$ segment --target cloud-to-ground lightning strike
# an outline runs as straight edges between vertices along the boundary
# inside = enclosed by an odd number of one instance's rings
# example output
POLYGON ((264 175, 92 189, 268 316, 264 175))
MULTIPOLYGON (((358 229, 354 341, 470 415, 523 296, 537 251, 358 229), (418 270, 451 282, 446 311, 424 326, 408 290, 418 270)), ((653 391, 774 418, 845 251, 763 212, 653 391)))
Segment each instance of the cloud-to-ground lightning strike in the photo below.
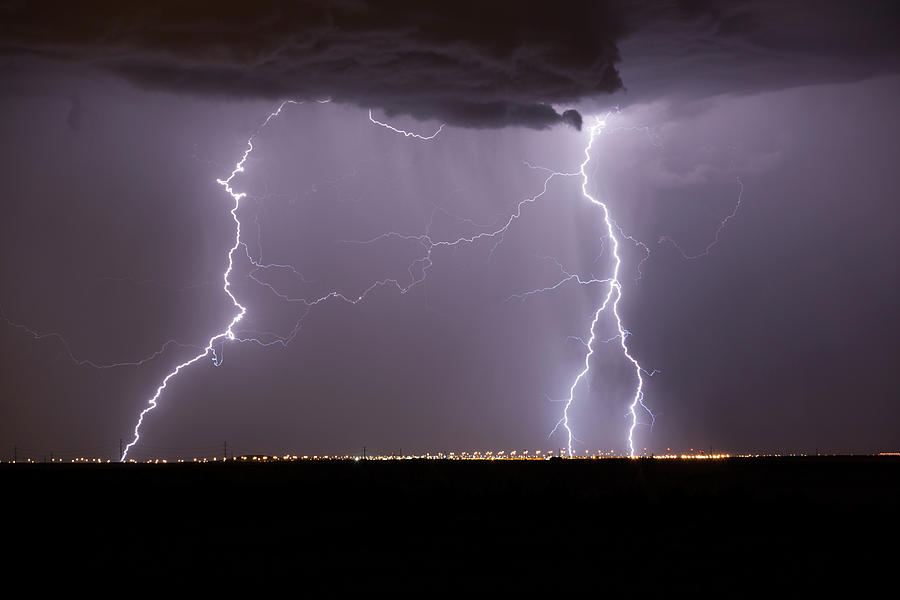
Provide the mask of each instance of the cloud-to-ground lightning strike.
POLYGON ((125 460, 130 450, 140 440, 140 430, 144 417, 157 406, 157 401, 170 380, 181 372, 182 370, 212 353, 216 362, 214 347, 217 341, 223 339, 234 340, 233 328, 245 315, 247 309, 239 303, 231 291, 229 277, 232 271, 234 262, 234 253, 241 245, 241 223, 237 215, 237 211, 240 205, 240 200, 247 194, 235 192, 230 184, 232 180, 236 175, 244 170, 244 164, 253 149, 253 141, 256 136, 271 120, 279 115, 287 102, 283 102, 276 110, 272 112, 249 138, 244 153, 228 177, 217 181, 233 199, 234 205, 230 212, 235 223, 235 241, 228 253, 228 266, 223 275, 223 289, 231 300, 237 312, 224 330, 212 336, 206 346, 201 353, 178 365, 167 374, 139 415, 133 431, 134 437, 125 447, 120 460, 125 460))
POLYGON ((566 399, 562 418, 557 425, 562 424, 567 433, 567 448, 569 456, 573 456, 573 432, 569 422, 569 411, 574 401, 575 392, 581 382, 589 372, 596 339, 596 328, 601 315, 611 303, 614 318, 622 353, 634 368, 636 383, 628 411, 632 419, 627 436, 630 455, 634 457, 634 432, 638 424, 638 407, 642 408, 652 417, 652 413, 643 401, 644 376, 645 371, 629 350, 627 342, 629 332, 624 328, 619 310, 619 302, 622 297, 622 285, 619 279, 619 273, 622 261, 619 251, 619 241, 615 234, 619 227, 612 221, 607 205, 593 196, 588 190, 589 178, 586 169, 591 159, 591 151, 596 138, 603 130, 606 125, 605 119, 595 118, 595 122, 589 130, 589 139, 584 151, 585 160, 581 163, 578 173, 582 179, 581 192, 587 200, 601 209, 607 232, 607 236, 611 242, 611 253, 614 265, 611 275, 603 281, 608 282, 608 290, 603 301, 594 313, 589 330, 589 337, 586 344, 587 350, 584 361, 584 366, 575 377, 569 389, 569 395, 566 399))
MULTIPOLYGON (((135 361, 104 364, 76 358, 65 338, 57 333, 42 333, 10 320, 0 308, 0 317, 10 325, 25 331, 38 340, 51 337, 59 338, 72 362, 100 369, 143 364, 161 355, 172 345, 201 351, 174 367, 163 379, 139 415, 133 431, 133 439, 125 446, 121 459, 125 460, 131 450, 140 440, 140 430, 146 415, 153 410, 170 381, 186 368, 208 356, 216 366, 221 365, 223 345, 229 341, 252 342, 262 346, 287 345, 296 337, 305 318, 316 305, 334 299, 356 305, 376 289, 387 286, 393 287, 403 294, 424 281, 432 264, 432 253, 436 248, 475 243, 483 239, 494 239, 490 256, 502 245, 506 233, 528 204, 536 202, 546 194, 553 179, 557 177, 580 177, 582 196, 601 210, 606 230, 601 241, 611 240, 612 270, 607 276, 599 277, 591 273, 589 279, 570 272, 557 260, 551 257, 542 258, 555 262, 562 277, 552 285, 512 295, 507 300, 517 299, 524 301, 534 294, 553 291, 570 282, 583 286, 606 285, 607 289, 602 302, 592 314, 587 337, 568 336, 586 348, 583 368, 576 374, 569 387, 568 397, 558 401, 564 403, 563 415, 552 430, 551 435, 562 426, 566 431, 568 456, 574 456, 573 445, 575 438, 569 415, 577 389, 589 373, 596 343, 610 343, 618 340, 623 355, 634 370, 635 384, 626 415, 632 419, 627 431, 629 454, 635 456, 634 435, 639 422, 638 411, 645 411, 653 421, 653 414, 644 403, 644 375, 651 376, 657 371, 647 372, 632 354, 627 343, 630 333, 624 326, 618 309, 623 292, 620 276, 621 261, 619 236, 641 248, 645 254, 636 268, 640 279, 640 266, 649 258, 650 250, 648 246, 624 232, 611 216, 607 205, 589 193, 590 178, 587 171, 595 141, 606 128, 606 119, 595 116, 584 151, 584 159, 576 172, 562 172, 526 163, 526 167, 546 173, 540 193, 519 200, 511 214, 494 226, 480 225, 471 220, 448 214, 478 229, 487 230, 454 239, 434 240, 431 233, 435 213, 447 211, 436 205, 423 234, 385 233, 368 240, 341 240, 345 243, 369 245, 388 238, 416 241, 422 250, 408 265, 409 282, 388 278, 373 281, 360 292, 349 295, 333 289, 314 299, 290 296, 259 277, 259 273, 269 270, 287 270, 303 284, 311 283, 291 264, 262 263, 262 249, 257 238, 258 254, 254 257, 241 236, 241 221, 237 213, 247 193, 236 191, 232 186, 233 179, 241 173, 254 148, 254 141, 263 129, 281 114, 286 105, 300 102, 288 100, 283 102, 265 118, 248 139, 244 151, 228 176, 217 181, 232 199, 231 215, 235 225, 234 241, 227 253, 227 266, 222 277, 222 288, 236 311, 227 326, 210 337, 205 347, 169 340, 151 356, 135 361), (235 330, 248 311, 234 295, 230 279, 236 260, 235 253, 241 248, 252 268, 248 275, 250 280, 268 289, 281 300, 303 306, 300 315, 292 329, 285 335, 267 331, 235 330), (596 331, 601 315, 609 308, 618 334, 605 340, 596 338, 596 331)), ((712 242, 698 255, 688 255, 672 240, 666 237, 660 239, 660 243, 669 242, 688 260, 705 256, 717 242, 728 221, 738 212, 742 201, 740 194, 735 208, 721 223, 712 242)), ((431 136, 411 133, 375 119, 369 110, 369 122, 410 139, 433 141, 444 129, 443 123, 431 136)))
MULTIPOLYGON (((230 276, 233 269, 235 251, 243 245, 248 258, 256 269, 262 269, 280 267, 289 268, 299 275, 294 268, 287 265, 263 265, 253 260, 241 239, 241 222, 237 214, 241 201, 247 194, 243 192, 236 192, 230 184, 236 175, 244 171, 244 165, 254 148, 253 142, 256 137, 271 121, 279 116, 286 105, 300 103, 288 100, 283 102, 272 112, 267 117, 248 139, 243 154, 227 178, 217 180, 233 200, 233 206, 230 212, 235 223, 235 240, 227 254, 228 265, 223 275, 223 290, 232 302, 237 311, 224 330, 213 335, 201 352, 190 359, 178 365, 168 373, 156 390, 155 394, 148 400, 147 405, 139 414, 134 430, 134 437, 125 447, 121 459, 125 460, 130 450, 140 439, 140 430, 144 417, 156 407, 158 399, 170 381, 185 368, 208 356, 212 356, 212 360, 217 366, 221 364, 221 351, 217 353, 215 347, 217 343, 227 341, 252 341, 265 345, 270 345, 253 338, 237 338, 233 328, 242 320, 247 311, 246 307, 239 303, 231 290, 230 276)), ((272 343, 287 343, 282 337, 272 343)))
POLYGON ((561 424, 566 429, 568 454, 572 456, 574 435, 569 423, 569 410, 574 400, 575 391, 588 373, 594 350, 595 331, 601 315, 608 306, 612 307, 618 335, 610 339, 619 339, 623 354, 634 369, 636 380, 635 390, 628 409, 631 419, 627 434, 629 453, 634 456, 634 433, 639 422, 638 409, 646 411, 653 420, 653 414, 644 403, 644 374, 648 374, 631 353, 626 341, 630 333, 624 328, 619 311, 619 302, 622 296, 622 286, 618 277, 622 261, 619 252, 619 242, 616 232, 643 248, 646 259, 649 255, 649 247, 624 233, 612 219, 606 204, 592 196, 588 191, 589 179, 586 169, 591 159, 591 151, 596 138, 606 126, 606 120, 596 117, 594 125, 590 127, 588 143, 584 150, 585 158, 576 172, 560 172, 550 169, 525 163, 528 168, 547 172, 541 192, 518 202, 514 211, 502 226, 494 230, 461 237, 454 240, 433 240, 428 230, 423 234, 417 235, 389 232, 365 241, 344 240, 351 243, 370 244, 388 238, 419 241, 425 251, 425 255, 417 260, 426 263, 420 280, 424 278, 424 272, 430 264, 431 252, 438 247, 450 247, 461 244, 471 244, 480 239, 495 238, 496 242, 490 251, 492 255, 501 243, 510 226, 520 217, 526 205, 537 201, 547 193, 551 181, 556 177, 582 177, 581 191, 584 198, 601 209, 606 229, 605 238, 612 240, 612 255, 614 263, 611 275, 602 279, 593 276, 589 281, 568 272, 560 265, 564 278, 555 285, 509 297, 523 299, 534 294, 555 289, 567 281, 576 281, 581 285, 608 284, 608 290, 602 303, 594 313, 591 321, 584 368, 576 375, 569 389, 562 417, 553 431, 561 424))
MULTIPOLYGON (((562 400, 565 404, 562 417, 551 431, 551 437, 562 424, 567 434, 567 448, 569 456, 573 455, 573 442, 575 438, 569 422, 569 410, 573 404, 575 391, 589 372, 595 342, 609 343, 618 339, 624 356, 634 369, 636 384, 628 410, 631 420, 627 436, 630 456, 635 456, 634 433, 638 424, 638 409, 645 411, 650 417, 651 427, 656 417, 644 403, 644 375, 653 376, 658 370, 647 371, 639 363, 628 348, 627 339, 631 334, 623 325, 619 309, 619 302, 622 296, 622 285, 619 279, 621 260, 619 253, 619 242, 614 231, 643 250, 644 256, 636 267, 638 281, 642 276, 641 267, 649 259, 651 251, 647 244, 624 232, 620 226, 612 220, 607 205, 588 193, 589 177, 586 170, 591 158, 591 152, 595 139, 606 128, 606 121, 612 113, 608 113, 605 118, 595 118, 595 123, 590 129, 589 141, 584 151, 586 159, 581 163, 578 174, 551 172, 551 177, 555 175, 566 176, 578 175, 582 177, 582 193, 585 198, 601 208, 609 238, 612 242, 612 253, 614 261, 613 273, 609 278, 600 280, 591 273, 591 280, 585 280, 576 274, 569 273, 555 258, 546 257, 555 262, 564 276, 556 284, 513 295, 509 299, 517 298, 523 301, 531 295, 554 290, 567 282, 574 281, 580 285, 589 285, 608 282, 608 291, 602 303, 593 315, 587 342, 582 337, 570 336, 566 338, 578 341, 587 349, 582 370, 577 374, 570 387, 568 397, 562 400), (594 334, 601 314, 611 302, 618 335, 604 340, 597 340, 594 334)), ((729 220, 735 217, 741 206, 744 187, 738 176, 739 192, 735 207, 721 222, 714 236, 704 250, 696 254, 688 254, 673 240, 667 236, 660 238, 659 243, 671 243, 684 259, 691 260, 708 255, 719 239, 729 220)), ((623 130, 649 132, 648 128, 618 127, 610 131, 623 130)), ((653 145, 662 145, 658 139, 652 139, 653 145)), ((532 165, 525 163, 531 169, 544 169, 532 165)))
MULTIPOLYGON (((228 252, 228 265, 223 275, 223 289, 237 311, 225 329, 212 336, 200 353, 180 364, 167 374, 139 415, 134 428, 134 438, 125 446, 121 460, 125 460, 130 450, 140 440, 140 430, 144 417, 156 407, 159 398, 171 379, 178 375, 182 370, 208 356, 212 357, 213 362, 217 367, 222 361, 222 350, 216 350, 216 346, 226 341, 253 342, 263 346, 278 344, 285 346, 296 336, 305 317, 313 306, 330 299, 337 299, 353 304, 360 302, 374 289, 388 285, 396 287, 401 293, 405 293, 423 279, 430 262, 430 250, 427 256, 413 261, 409 269, 412 280, 406 287, 395 279, 376 280, 354 298, 337 291, 331 291, 314 300, 291 297, 279 291, 273 285, 259 280, 252 271, 249 278, 267 288, 280 298, 289 302, 300 302, 305 308, 289 335, 281 336, 273 332, 245 332, 268 335, 268 342, 255 337, 239 337, 235 332, 235 327, 247 313, 247 308, 238 301, 231 290, 230 276, 234 266, 235 253, 242 245, 247 258, 256 272, 271 269, 287 269, 306 283, 305 277, 292 266, 284 264, 264 264, 252 257, 246 245, 241 238, 241 222, 237 214, 241 201, 248 194, 235 191, 231 184, 232 180, 244 170, 244 166, 254 147, 253 142, 256 137, 271 121, 279 116, 287 104, 301 104, 290 100, 281 103, 274 111, 270 113, 248 139, 243 154, 227 178, 216 180, 232 198, 233 206, 230 212, 235 223, 235 234, 234 243, 228 252), (413 267, 419 263, 423 264, 421 279, 413 276, 413 267)), ((425 140, 434 139, 444 128, 443 123, 434 134, 427 136, 406 132, 374 119, 369 110, 369 119, 373 123, 405 136, 425 140)), ((328 100, 319 100, 322 104, 328 100)))

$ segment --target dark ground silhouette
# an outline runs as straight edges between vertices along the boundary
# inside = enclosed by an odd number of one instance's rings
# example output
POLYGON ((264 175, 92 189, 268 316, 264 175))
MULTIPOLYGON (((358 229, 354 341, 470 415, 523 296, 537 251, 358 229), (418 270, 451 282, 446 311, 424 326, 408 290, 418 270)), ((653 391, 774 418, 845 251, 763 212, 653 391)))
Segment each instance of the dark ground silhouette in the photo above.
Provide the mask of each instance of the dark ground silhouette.
POLYGON ((0 464, 4 515, 3 564, 95 577, 173 584, 183 581, 220 586, 250 580, 285 580, 294 592, 385 589, 419 594, 534 591, 560 594, 589 584, 593 593, 695 590, 731 596, 781 583, 827 589, 839 582, 864 586, 893 577, 900 494, 900 459, 891 457, 813 457, 677 461, 672 460, 456 461, 437 460, 137 465, 0 464))

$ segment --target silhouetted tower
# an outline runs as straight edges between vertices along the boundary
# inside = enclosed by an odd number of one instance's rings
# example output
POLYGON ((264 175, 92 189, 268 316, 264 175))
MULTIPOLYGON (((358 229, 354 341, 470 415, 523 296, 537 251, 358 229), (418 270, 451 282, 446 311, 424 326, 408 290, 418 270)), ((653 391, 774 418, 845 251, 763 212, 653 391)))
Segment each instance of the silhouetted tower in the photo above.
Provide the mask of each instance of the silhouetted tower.
POLYGON ((119 459, 120 463, 123 459, 124 455, 123 441, 121 437, 119 440, 119 459))
POLYGON ((363 449, 363 457, 365 461, 367 458, 367 448, 364 444, 363 449))
POLYGON ((224 441, 223 444, 223 460, 227 460, 227 455, 228 457, 227 450, 227 441, 224 441))

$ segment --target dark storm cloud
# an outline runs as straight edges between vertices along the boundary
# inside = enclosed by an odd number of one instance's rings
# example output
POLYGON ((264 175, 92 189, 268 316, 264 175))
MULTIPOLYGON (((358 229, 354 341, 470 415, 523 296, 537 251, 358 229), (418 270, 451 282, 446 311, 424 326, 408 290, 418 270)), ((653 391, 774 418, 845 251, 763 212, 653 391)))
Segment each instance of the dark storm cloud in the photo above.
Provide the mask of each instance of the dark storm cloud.
POLYGON ((659 3, 632 13, 629 22, 634 33, 618 43, 622 59, 622 75, 632 101, 681 98, 696 99, 725 93, 749 94, 815 84, 848 82, 900 71, 900 3, 884 0, 862 3, 828 0, 813 2, 753 0, 743 2, 701 1, 681 3, 679 11, 659 3))
POLYGON ((614 63, 619 59, 614 41, 625 32, 620 7, 587 0, 538 9, 525 3, 468 1, 427 3, 405 0, 382 2, 344 0, 337 2, 164 2, 138 8, 118 1, 96 0, 79 4, 76 12, 71 5, 36 2, 7 2, 2 10, 2 49, 8 56, 34 55, 92 62, 142 86, 215 96, 310 99, 326 98, 424 119, 433 118, 468 127, 492 127, 515 124, 544 128, 561 122, 580 127, 580 116, 573 111, 560 113, 551 106, 622 88, 614 63))
POLYGON ((139 6, 114 0, 95 0, 73 4, 26 1, 3 2, 0 50, 11 56, 33 55, 79 60, 96 64, 142 86, 212 96, 333 100, 472 128, 516 125, 543 128, 564 122, 580 128, 581 116, 573 110, 560 114, 552 105, 570 105, 632 87, 630 79, 623 82, 616 66, 625 47, 623 68, 634 77, 633 99, 669 93, 714 93, 751 91, 864 77, 897 69, 897 3, 869 2, 863 11, 843 0, 811 3, 621 0, 604 2, 585 0, 553 3, 461 1, 439 2, 354 0, 289 2, 266 0, 243 3, 165 1, 139 6))

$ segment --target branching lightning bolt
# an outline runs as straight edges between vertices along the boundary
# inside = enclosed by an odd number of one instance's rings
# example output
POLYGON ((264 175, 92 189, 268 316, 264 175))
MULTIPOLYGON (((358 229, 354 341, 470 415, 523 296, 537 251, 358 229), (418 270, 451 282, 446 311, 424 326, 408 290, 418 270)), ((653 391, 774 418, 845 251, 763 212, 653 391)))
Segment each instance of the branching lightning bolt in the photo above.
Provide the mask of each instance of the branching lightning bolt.
POLYGON ((583 286, 604 283, 609 283, 611 279, 599 279, 592 274, 590 279, 583 279, 580 275, 571 273, 565 269, 563 265, 556 259, 552 257, 541 257, 545 260, 553 261, 560 270, 562 278, 554 284, 546 287, 531 290, 509 296, 506 301, 517 299, 524 302, 529 297, 533 295, 556 290, 565 284, 573 281, 579 285, 583 286))
POLYGON ((371 122, 394 132, 405 136, 427 141, 435 138, 441 133, 445 126, 446 125, 442 123, 436 131, 432 135, 425 136, 397 128, 389 124, 375 119, 372 114, 371 108, 368 112, 368 117, 371 122))
MULTIPOLYGON (((602 303, 593 314, 590 325, 584 367, 576 376, 569 389, 562 418, 554 429, 562 425, 567 432, 568 452, 572 456, 572 445, 576 440, 569 422, 569 410, 573 404, 575 391, 589 372, 594 349, 596 327, 603 312, 611 305, 618 333, 607 342, 618 339, 624 356, 633 367, 637 384, 628 409, 631 419, 627 434, 630 455, 634 457, 634 433, 639 422, 638 411, 642 410, 649 414, 652 422, 653 414, 644 403, 644 376, 656 373, 645 371, 631 353, 626 340, 630 334, 623 325, 619 310, 619 302, 622 296, 622 287, 619 277, 621 262, 617 233, 644 249, 645 256, 641 263, 649 256, 649 247, 624 233, 612 219, 606 204, 593 197, 588 191, 589 179, 586 169, 590 161, 593 144, 606 125, 605 119, 595 118, 595 124, 590 128, 588 143, 584 150, 585 158, 576 172, 562 172, 526 163, 527 168, 547 172, 542 189, 538 194, 520 200, 507 220, 498 228, 449 240, 434 240, 428 230, 423 234, 405 234, 397 232, 388 232, 367 240, 343 240, 348 243, 371 244, 386 239, 396 239, 416 241, 423 247, 425 253, 412 263, 425 262, 421 277, 412 281, 410 285, 414 285, 424 279, 426 270, 431 264, 431 254, 435 248, 474 243, 482 239, 495 239, 491 254, 495 252, 503 240, 505 234, 516 220, 520 218, 524 207, 539 200, 547 193, 551 181, 557 177, 582 177, 582 196, 601 209, 605 225, 606 235, 612 242, 613 269, 609 277, 584 279, 565 270, 561 264, 557 263, 563 275, 562 279, 554 285, 510 296, 522 300, 532 295, 556 289, 568 281, 575 281, 581 285, 607 284, 608 290, 602 303)), ((389 125, 381 124, 393 130, 398 131, 389 125)), ((405 135, 409 132, 397 131, 405 135)))
MULTIPOLYGON (((525 163, 528 168, 546 173, 540 193, 519 200, 506 220, 492 226, 485 226, 452 214, 436 205, 423 234, 385 233, 367 240, 341 240, 345 243, 369 245, 387 239, 415 241, 422 250, 408 265, 409 281, 388 278, 373 281, 359 293, 349 295, 334 289, 316 298, 296 297, 283 292, 270 283, 259 278, 259 273, 271 270, 287 270, 303 284, 311 283, 296 268, 289 264, 263 263, 261 245, 255 259, 241 236, 242 224, 237 212, 248 193, 235 191, 231 183, 244 168, 259 133, 281 114, 286 105, 301 103, 289 100, 282 103, 264 119, 247 140, 245 149, 228 176, 217 181, 232 200, 231 215, 235 225, 234 241, 227 253, 227 267, 222 276, 222 289, 231 301, 235 312, 225 327, 211 336, 203 348, 170 340, 151 356, 136 361, 106 364, 75 358, 65 338, 56 333, 40 333, 8 319, 0 307, 0 316, 12 326, 26 331, 36 339, 55 337, 61 341, 71 359, 77 364, 102 369, 119 366, 140 365, 159 356, 171 345, 199 349, 197 354, 175 366, 163 379, 138 415, 131 440, 124 449, 122 461, 140 440, 140 430, 145 417, 154 409, 167 386, 181 371, 208 356, 217 367, 222 361, 222 351, 226 341, 252 342, 262 346, 287 345, 295 338, 305 318, 316 305, 332 299, 354 304, 361 302, 375 289, 390 286, 404 294, 426 279, 434 249, 475 243, 481 240, 493 239, 489 259, 503 242, 505 234, 522 213, 526 206, 539 200, 546 194, 553 179, 559 177, 581 177, 581 195, 601 211, 606 230, 601 241, 608 239, 612 265, 611 273, 599 278, 591 272, 590 279, 570 272, 556 259, 547 256, 560 270, 561 277, 555 284, 509 296, 507 300, 518 299, 524 302, 532 295, 553 291, 570 282, 585 286, 606 285, 606 292, 601 303, 591 315, 587 337, 568 336, 585 347, 584 365, 571 382, 567 398, 558 401, 564 403, 563 414, 550 435, 562 426, 566 431, 568 455, 574 456, 573 443, 577 441, 570 423, 569 411, 574 402, 576 391, 589 374, 596 344, 618 342, 623 355, 634 371, 635 384, 626 415, 631 417, 626 436, 630 455, 635 456, 634 434, 639 422, 639 412, 646 412, 653 421, 653 414, 644 403, 644 376, 652 376, 657 371, 647 372, 632 354, 628 344, 630 333, 624 326, 618 307, 622 297, 620 239, 629 241, 642 249, 645 255, 637 266, 638 278, 641 266, 651 254, 648 246, 624 232, 612 218, 607 205, 589 193, 590 179, 587 171, 595 141, 606 127, 606 119, 595 117, 584 151, 584 159, 575 172, 562 172, 525 163), (253 268, 248 276, 254 282, 268 289, 281 300, 301 306, 300 316, 288 334, 235 329, 247 313, 247 308, 239 302, 233 291, 230 279, 235 263, 235 254, 240 248, 253 268), (432 237, 431 231, 435 215, 439 210, 483 231, 454 239, 437 240, 432 237), (596 332, 601 316, 608 309, 612 313, 617 333, 608 339, 599 339, 596 332)), ((735 208, 721 223, 712 242, 700 254, 688 255, 669 237, 660 238, 660 243, 669 242, 688 260, 705 256, 717 242, 728 221, 735 216, 741 205, 740 194, 735 208)), ((433 140, 444 130, 444 123, 431 136, 412 133, 375 119, 369 110, 369 122, 406 137, 427 141, 433 140)), ((623 128, 638 131, 647 129, 623 128)), ((256 226, 260 227, 257 213, 256 226)))
POLYGON ((581 190, 583 197, 601 210, 606 230, 606 236, 611 242, 611 253, 613 260, 612 274, 604 278, 593 276, 588 280, 567 271, 559 262, 554 259, 563 276, 556 284, 522 293, 509 297, 523 300, 534 294, 555 290, 566 282, 573 281, 581 285, 607 284, 607 292, 601 304, 592 315, 587 342, 581 337, 569 336, 587 347, 583 367, 576 375, 569 388, 569 395, 564 400, 563 416, 552 430, 551 435, 561 426, 566 430, 568 455, 573 457, 573 444, 576 440, 570 422, 569 411, 573 404, 576 390, 589 373, 596 342, 601 341, 608 343, 617 339, 624 356, 633 368, 636 382, 628 409, 631 420, 627 433, 629 452, 634 457, 634 433, 639 422, 638 411, 642 410, 649 414, 652 422, 653 414, 644 403, 644 376, 655 374, 645 370, 630 351, 627 342, 630 332, 624 327, 618 306, 624 292, 619 278, 622 261, 619 251, 620 245, 618 234, 644 249, 646 255, 639 265, 649 256, 649 247, 624 233, 611 217, 607 205, 593 196, 588 190, 590 179, 586 170, 591 158, 591 152, 596 139, 606 126, 606 120, 595 116, 595 121, 589 130, 589 139, 584 151, 584 159, 576 173, 558 172, 528 164, 528 168, 544 170, 550 173, 545 185, 555 176, 577 176, 582 178, 581 190), (618 334, 606 340, 597 340, 596 335, 597 326, 603 312, 610 306, 618 334))
POLYGON ((627 343, 628 331, 624 328, 619 310, 619 303, 622 297, 622 285, 618 278, 622 260, 619 253, 619 241, 616 235, 617 227, 611 219, 609 210, 606 204, 592 196, 588 190, 589 180, 586 169, 591 159, 591 152, 595 140, 605 126, 605 120, 597 118, 590 130, 589 140, 584 152, 585 159, 580 166, 579 172, 582 177, 582 184, 581 188, 583 196, 593 204, 601 208, 608 236, 611 241, 611 253, 614 262, 613 271, 608 280, 608 291, 602 303, 595 313, 590 325, 584 367, 576 376, 569 389, 569 394, 565 406, 562 421, 568 435, 568 455, 573 456, 572 442, 573 436, 569 423, 569 410, 572 405, 576 388, 590 370, 590 360, 593 354, 596 335, 595 330, 601 314, 611 303, 620 345, 623 354, 633 367, 636 379, 636 385, 628 410, 631 416, 631 424, 628 430, 628 443, 630 455, 634 457, 634 432, 638 424, 638 407, 642 409, 652 416, 652 413, 643 402, 644 375, 646 372, 631 353, 627 343))
POLYGON ((168 348, 173 347, 200 349, 197 345, 183 343, 173 339, 164 342, 160 348, 148 356, 139 359, 109 363, 102 363, 87 359, 77 357, 71 348, 69 341, 61 334, 57 332, 39 332, 27 326, 9 319, 0 305, 0 317, 10 326, 25 332, 37 341, 45 339, 56 339, 60 342, 68 357, 76 366, 86 366, 101 370, 130 366, 141 366, 164 354, 168 348))
POLYGON ((658 244, 670 243, 686 260, 692 260, 708 256, 713 247, 719 243, 720 235, 726 227, 728 222, 737 215, 742 203, 744 188, 742 180, 738 176, 736 180, 739 186, 738 198, 732 212, 727 215, 723 218, 712 239, 702 251, 694 254, 689 254, 684 251, 680 245, 667 235, 660 238, 658 244))
MULTIPOLYGON (((244 165, 253 149, 253 140, 270 121, 278 116, 289 101, 281 103, 276 110, 272 112, 249 138, 244 153, 228 177, 217 181, 231 197, 234 203, 230 212, 235 223, 235 241, 228 253, 228 265, 223 275, 223 290, 230 299, 237 311, 225 329, 211 337, 202 352, 176 366, 173 370, 166 375, 154 394, 148 401, 147 406, 140 412, 133 431, 134 437, 125 447, 121 459, 125 460, 130 450, 140 440, 140 430, 144 417, 156 407, 159 398, 171 379, 178 375, 182 370, 211 354, 215 357, 214 345, 221 339, 235 340, 233 328, 246 314, 247 309, 241 305, 231 291, 229 277, 233 269, 234 261, 234 253, 241 245, 241 223, 237 215, 241 200, 247 194, 235 192, 231 185, 232 179, 244 170, 244 165)), ((214 358, 219 365, 219 360, 214 358)))
MULTIPOLYGON (((264 346, 276 344, 286 346, 297 334, 304 319, 311 308, 330 299, 337 299, 354 305, 365 299, 370 292, 384 286, 392 286, 404 293, 424 279, 427 270, 430 265, 430 248, 424 256, 413 261, 409 268, 411 280, 406 286, 398 280, 390 278, 374 281, 358 295, 350 296, 335 290, 312 300, 301 297, 293 297, 280 291, 272 285, 259 279, 255 273, 271 269, 282 269, 290 271, 304 283, 309 283, 296 268, 287 264, 263 264, 260 259, 254 259, 241 237, 241 223, 237 212, 246 193, 236 191, 232 186, 232 180, 244 170, 244 166, 254 147, 254 139, 271 121, 279 116, 287 104, 301 104, 290 100, 281 103, 274 111, 270 113, 248 139, 243 153, 227 178, 216 180, 232 198, 233 204, 230 212, 235 224, 235 241, 227 253, 228 265, 223 275, 223 290, 232 302, 236 312, 226 327, 211 337, 201 352, 176 367, 166 375, 139 415, 134 428, 134 436, 124 449, 122 460, 126 458, 130 450, 140 440, 140 429, 145 416, 155 408, 161 395, 170 381, 186 368, 206 357, 210 356, 217 367, 222 361, 222 348, 215 349, 226 341, 251 342, 264 346), (247 260, 255 267, 248 276, 255 282, 267 288, 278 297, 287 302, 300 303, 304 308, 291 331, 286 335, 269 332, 245 331, 237 333, 234 329, 247 313, 247 308, 240 303, 232 291, 230 277, 234 267, 235 253, 242 246, 247 260), (421 275, 416 277, 412 269, 421 263, 421 275), (257 334, 257 337, 243 337, 247 334, 257 334), (267 336, 265 341, 258 336, 267 336)), ((431 136, 423 136, 398 129, 387 123, 375 120, 369 110, 369 119, 373 123, 405 136, 425 140, 432 140, 444 129, 443 123, 431 136)))
MULTIPOLYGON (((623 294, 619 273, 622 261, 619 252, 619 240, 616 236, 616 231, 624 239, 629 241, 644 251, 644 256, 637 265, 638 281, 642 276, 641 267, 650 258, 651 250, 646 244, 626 233, 611 218, 607 205, 590 194, 588 190, 589 178, 586 168, 591 159, 591 152, 595 139, 606 127, 606 119, 595 118, 595 124, 591 127, 589 140, 584 152, 585 157, 577 174, 582 177, 582 194, 587 200, 601 208, 609 239, 612 241, 613 271, 609 278, 601 280, 592 275, 592 279, 585 280, 566 271, 560 263, 554 259, 564 277, 554 285, 510 296, 524 301, 530 295, 554 290, 570 280, 582 285, 608 283, 608 291, 602 303, 593 315, 589 330, 589 337, 586 342, 582 337, 570 336, 566 339, 577 341, 587 348, 584 360, 584 366, 572 381, 561 418, 553 429, 551 435, 562 425, 567 434, 567 447, 569 456, 573 455, 573 444, 576 440, 569 422, 569 411, 574 401, 575 392, 582 380, 588 375, 595 342, 609 343, 618 339, 623 354, 634 370, 636 382, 628 410, 631 420, 627 435, 630 456, 635 457, 634 434, 639 422, 638 413, 640 409, 650 416, 651 427, 656 417, 644 403, 644 376, 652 376, 659 371, 646 371, 630 351, 627 342, 630 332, 624 328, 618 306, 623 294), (601 315, 611 303, 618 335, 608 339, 597 340, 595 331, 601 315)), ((735 217, 741 206, 744 184, 738 176, 737 181, 740 187, 737 201, 731 213, 724 217, 715 233, 713 240, 698 254, 688 254, 673 240, 667 236, 660 238, 659 243, 671 243, 685 259, 692 260, 708 255, 719 239, 729 220, 735 217)), ((648 128, 625 128, 619 127, 611 131, 625 130, 650 133, 648 128)), ((555 175, 568 176, 572 174, 552 172, 551 176, 555 175)), ((652 138, 654 145, 662 145, 657 138, 652 138)), ((528 164, 530 168, 539 168, 528 164)))

